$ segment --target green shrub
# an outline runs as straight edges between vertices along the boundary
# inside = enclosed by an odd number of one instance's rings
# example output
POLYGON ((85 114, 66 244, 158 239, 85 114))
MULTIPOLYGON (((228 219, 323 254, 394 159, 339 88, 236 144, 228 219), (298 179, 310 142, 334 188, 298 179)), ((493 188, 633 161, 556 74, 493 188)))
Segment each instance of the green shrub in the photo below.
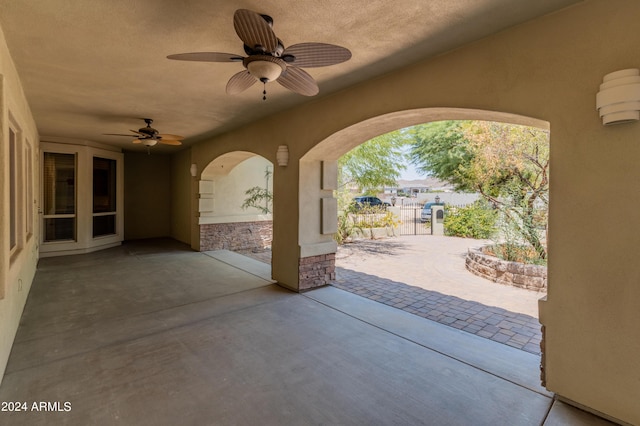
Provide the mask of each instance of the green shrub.
POLYGON ((359 208, 352 209, 354 220, 354 222, 364 228, 371 228, 394 227, 400 223, 395 217, 392 212, 388 211, 385 206, 374 206, 366 205, 359 208))
POLYGON ((362 227, 354 221, 350 210, 346 209, 347 210, 340 211, 338 215, 338 227, 337 231, 334 235, 334 240, 339 244, 343 244, 354 237, 355 235, 363 233, 362 227))
POLYGON ((464 207, 459 207, 445 206, 444 227, 444 235, 478 239, 485 239, 489 238, 495 233, 496 229, 497 212, 489 207, 486 202, 479 200, 472 204, 464 207))

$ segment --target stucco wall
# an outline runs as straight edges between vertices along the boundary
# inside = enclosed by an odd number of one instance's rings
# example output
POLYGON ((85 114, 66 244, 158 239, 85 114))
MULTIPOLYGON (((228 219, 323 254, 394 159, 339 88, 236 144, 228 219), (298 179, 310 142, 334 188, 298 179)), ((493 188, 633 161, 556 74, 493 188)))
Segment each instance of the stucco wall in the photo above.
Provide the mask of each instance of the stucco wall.
POLYGON ((34 277, 38 256, 39 227, 36 218, 37 207, 34 202, 39 196, 39 182, 37 178, 39 166, 38 156, 39 136, 30 110, 25 98, 19 78, 7 48, 4 36, 0 30, 0 165, 0 240, 0 383, 2 379, 23 308, 34 277), (32 218, 24 215, 20 219, 25 227, 27 221, 31 221, 33 232, 30 238, 24 238, 21 243, 22 247, 10 257, 9 244, 10 237, 9 228, 9 199, 9 123, 19 130, 18 137, 22 145, 28 142, 32 148, 32 169, 35 175, 31 181, 33 199, 27 200, 26 186, 29 182, 24 174, 18 198, 34 206, 32 218))
POLYGON ((197 199, 194 194, 197 192, 197 185, 196 178, 192 177, 190 173, 191 157, 191 151, 187 149, 175 154, 171 156, 171 236, 177 240, 193 246, 192 239, 195 243, 194 249, 198 250, 197 243, 198 228, 195 214, 197 199))
POLYGON ((171 236, 171 157, 166 155, 126 152, 124 160, 126 189, 125 194, 125 209, 124 213, 125 225, 125 240, 161 237, 171 236))
MULTIPOLYGON (((218 223, 220 217, 223 222, 234 222, 246 220, 257 220, 259 215, 265 215, 262 211, 253 207, 241 208, 247 198, 246 190, 254 187, 267 188, 271 191, 273 190, 273 164, 265 158, 258 156, 253 156, 242 161, 223 173, 214 171, 208 168, 203 171, 200 179, 212 181, 214 189, 213 198, 214 210, 205 216, 201 215, 201 223, 210 217, 213 223, 218 223), (270 174, 268 180, 265 175, 268 168, 270 174)), ((261 219, 270 220, 270 215, 261 219)))
POLYGON ((222 153, 240 149, 257 152, 273 161, 278 144, 288 144, 291 158, 289 167, 275 170, 273 277, 296 289, 300 241, 314 238, 299 233, 319 232, 310 226, 299 230, 299 209, 305 189, 296 187, 302 170, 297 160, 326 138, 334 143, 317 152, 317 158, 333 157, 335 148, 346 149, 385 131, 428 120, 452 118, 459 109, 494 111, 535 118, 551 124, 551 181, 548 301, 542 306, 541 318, 546 326, 546 370, 549 389, 583 405, 630 423, 640 424, 637 396, 640 392, 640 367, 636 356, 640 352, 639 265, 632 260, 640 239, 635 231, 640 200, 637 184, 640 177, 639 123, 604 128, 595 110, 595 95, 605 73, 640 65, 636 53, 640 40, 640 32, 635 30, 640 13, 640 3, 632 0, 592 0, 511 29, 430 60, 268 118, 192 147, 193 158, 209 161, 222 153), (593 215, 579 213, 593 210, 594 206, 611 204, 613 199, 617 208, 608 210, 605 220, 594 230, 593 215), (264 131, 286 128, 287 132, 264 131))

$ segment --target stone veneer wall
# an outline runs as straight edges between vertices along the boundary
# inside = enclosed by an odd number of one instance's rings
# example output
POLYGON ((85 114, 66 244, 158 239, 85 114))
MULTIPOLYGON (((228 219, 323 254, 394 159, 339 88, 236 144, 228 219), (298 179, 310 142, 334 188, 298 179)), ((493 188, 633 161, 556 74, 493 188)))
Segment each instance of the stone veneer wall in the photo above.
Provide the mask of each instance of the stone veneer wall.
POLYGON ((327 285, 333 280, 335 280, 335 253, 329 253, 320 255, 307 257, 299 259, 299 291, 309 290, 310 289, 327 285))
POLYGON ((467 269, 474 274, 498 283, 533 290, 542 291, 546 291, 547 285, 547 269, 545 266, 533 265, 529 265, 516 262, 505 261, 493 256, 488 255, 477 249, 469 249, 466 258, 465 264, 467 269))
POLYGON ((271 247, 272 235, 272 221, 255 221, 251 222, 242 222, 211 224, 206 224, 200 225, 200 251, 219 250, 223 249, 228 250, 238 250, 263 249, 271 247))

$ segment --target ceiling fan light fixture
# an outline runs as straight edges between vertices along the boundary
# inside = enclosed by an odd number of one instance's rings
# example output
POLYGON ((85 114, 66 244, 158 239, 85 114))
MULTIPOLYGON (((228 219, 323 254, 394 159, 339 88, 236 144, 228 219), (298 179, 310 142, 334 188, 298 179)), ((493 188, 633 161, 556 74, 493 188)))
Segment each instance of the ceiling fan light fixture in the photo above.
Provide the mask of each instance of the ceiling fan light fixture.
POLYGON ((255 77, 260 81, 265 82, 270 82, 276 80, 280 75, 282 71, 281 67, 273 62, 261 61, 253 61, 248 64, 249 73, 255 77))
POLYGON ((155 146, 158 142, 158 140, 154 138, 148 138, 142 140, 142 144, 148 147, 150 147, 155 146))
POLYGON ((277 80, 285 69, 287 68, 287 64, 282 59, 269 55, 254 55, 244 59, 243 63, 248 72, 257 80, 266 83, 277 80))

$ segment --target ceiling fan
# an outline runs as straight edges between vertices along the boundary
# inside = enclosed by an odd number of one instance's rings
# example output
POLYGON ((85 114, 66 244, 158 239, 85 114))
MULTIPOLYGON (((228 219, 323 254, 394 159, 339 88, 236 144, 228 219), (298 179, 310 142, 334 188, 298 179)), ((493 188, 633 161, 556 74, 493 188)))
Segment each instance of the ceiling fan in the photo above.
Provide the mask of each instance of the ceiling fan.
POLYGON ((143 118, 144 122, 148 125, 137 130, 129 130, 134 134, 104 134, 107 135, 134 137, 133 144, 142 144, 148 147, 154 146, 158 143, 168 145, 181 145, 184 138, 183 136, 168 134, 161 134, 155 129, 151 127, 153 120, 149 118, 143 118))
POLYGON ((245 57, 235 54, 216 52, 202 52, 175 54, 167 56, 168 59, 206 62, 241 62, 245 69, 232 76, 226 85, 226 93, 233 95, 246 90, 258 81, 264 83, 263 100, 266 100, 266 83, 276 81, 287 89, 305 96, 315 96, 319 91, 317 83, 303 68, 330 66, 349 60, 352 53, 344 47, 323 43, 305 43, 295 44, 286 48, 272 30, 273 20, 270 16, 243 9, 235 10, 233 19, 235 31, 244 44, 245 57))

